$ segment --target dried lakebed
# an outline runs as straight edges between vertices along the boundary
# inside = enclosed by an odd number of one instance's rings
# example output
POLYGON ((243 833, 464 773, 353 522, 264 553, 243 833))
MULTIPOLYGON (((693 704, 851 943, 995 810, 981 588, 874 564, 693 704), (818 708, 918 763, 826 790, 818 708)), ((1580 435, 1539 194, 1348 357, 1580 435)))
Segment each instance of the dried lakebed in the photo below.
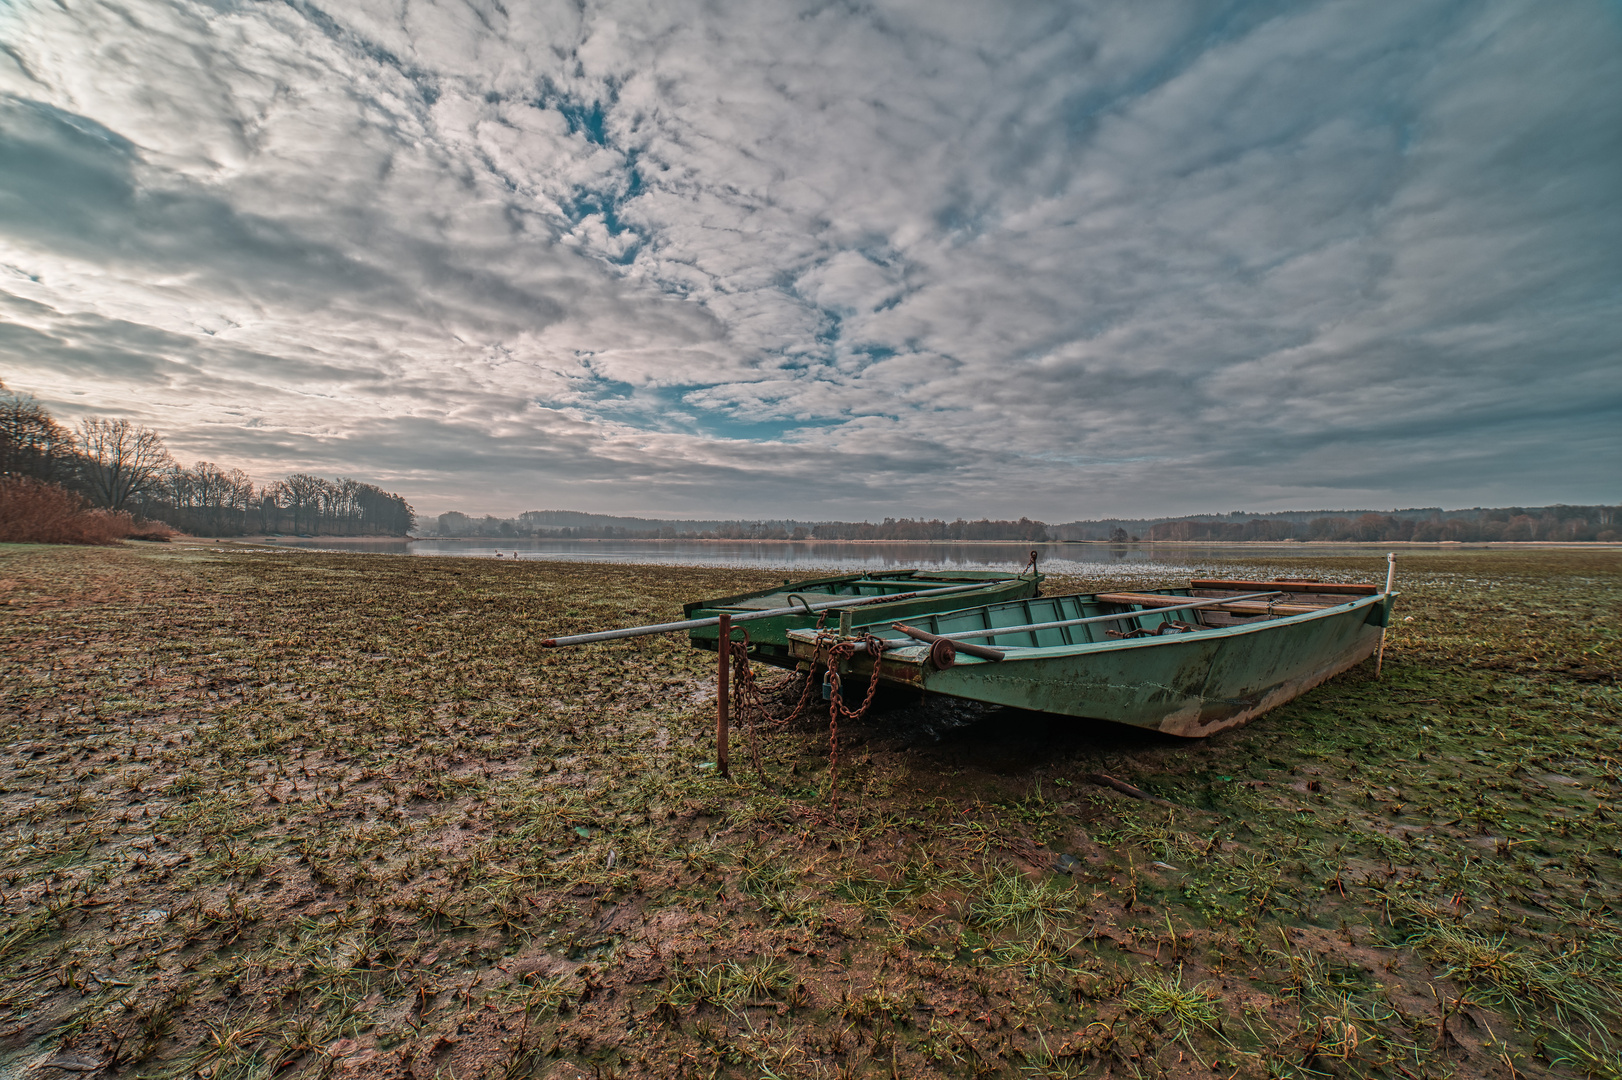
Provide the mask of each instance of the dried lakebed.
MULTIPOLYGON (((1365 665, 1243 728, 1199 743, 890 695, 844 734, 834 806, 825 725, 762 738, 760 777, 737 739, 734 783, 713 774, 711 662, 676 636, 543 653, 534 638, 675 617, 683 600, 771 585, 783 575, 747 570, 417 559, 182 545, 89 549, 0 545, 0 1074, 236 1077, 1615 1076, 1622 1072, 1622 880, 1615 806, 1622 780, 1622 554, 1588 551, 1407 553, 1383 682, 1365 665), (1150 804, 1086 780, 1101 771, 1176 804, 1150 804)), ((1384 560, 1226 560, 1210 568, 1376 580, 1384 560)), ((1048 589, 1173 583, 1152 565, 1048 583, 1048 589)))

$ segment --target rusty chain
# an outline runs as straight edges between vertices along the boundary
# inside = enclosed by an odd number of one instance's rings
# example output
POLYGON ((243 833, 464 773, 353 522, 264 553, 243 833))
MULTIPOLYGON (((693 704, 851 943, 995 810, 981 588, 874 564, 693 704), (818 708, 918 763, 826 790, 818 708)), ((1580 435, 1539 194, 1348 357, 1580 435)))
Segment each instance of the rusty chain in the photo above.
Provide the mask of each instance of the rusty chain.
MULTIPOLYGON (((757 771, 761 772, 757 748, 754 743, 754 727, 758 724, 776 729, 790 725, 804 713, 810 701, 810 691, 813 681, 809 672, 799 701, 793 711, 786 717, 777 720, 771 716, 748 660, 748 632, 745 628, 743 642, 731 642, 730 652, 737 704, 736 715, 748 722, 748 736, 757 771)), ((814 629, 821 635, 828 612, 824 611, 819 617, 814 629)))
POLYGON ((839 727, 840 716, 852 721, 858 721, 871 707, 880 681, 884 642, 871 634, 863 634, 860 639, 874 659, 873 669, 865 697, 857 709, 848 708, 844 702, 838 664, 856 654, 858 641, 842 641, 822 629, 825 615, 818 620, 813 656, 799 700, 791 714, 781 718, 773 718, 749 662, 747 630, 742 640, 728 643, 735 688, 735 722, 743 728, 757 775, 764 775, 756 734, 758 728, 783 729, 798 719, 808 710, 817 666, 824 666, 830 691, 829 705, 831 800, 838 801, 839 727))
POLYGON ((763 773, 756 734, 757 718, 768 719, 763 695, 754 679, 748 663, 749 632, 747 628, 743 628, 743 640, 729 642, 729 657, 734 677, 734 713, 744 730, 749 750, 757 775, 763 773))
POLYGON ((829 684, 830 764, 831 785, 829 795, 830 801, 837 804, 839 792, 838 782, 839 748, 838 732, 840 715, 856 722, 867 712, 873 701, 879 683, 884 643, 872 634, 864 633, 860 640, 867 648, 873 659, 873 668, 867 692, 861 706, 854 710, 847 708, 843 702, 842 679, 838 672, 839 663, 854 656, 858 643, 854 641, 841 641, 829 634, 818 634, 811 675, 815 675, 815 658, 826 644, 828 651, 825 680, 829 684))

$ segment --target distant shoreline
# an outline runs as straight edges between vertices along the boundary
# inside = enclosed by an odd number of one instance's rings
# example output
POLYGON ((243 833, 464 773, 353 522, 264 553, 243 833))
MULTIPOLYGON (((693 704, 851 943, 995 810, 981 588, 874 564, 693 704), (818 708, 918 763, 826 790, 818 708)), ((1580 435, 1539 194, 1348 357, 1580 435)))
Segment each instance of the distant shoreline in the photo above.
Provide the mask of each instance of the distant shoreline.
POLYGON ((413 543, 426 541, 499 547, 525 543, 632 544, 652 546, 678 544, 727 544, 800 545, 825 544, 876 546, 880 545, 987 546, 1017 547, 1042 546, 1077 546, 1133 548, 1277 548, 1283 550, 1308 550, 1330 548, 1417 550, 1510 550, 1543 549, 1622 550, 1622 541, 1443 541, 1207 540, 1143 540, 1122 542, 1103 540, 879 540, 703 538, 593 537, 568 538, 558 537, 317 536, 306 537, 266 536, 208 538, 181 535, 174 538, 181 541, 299 546, 300 541, 334 545, 385 542, 413 543))

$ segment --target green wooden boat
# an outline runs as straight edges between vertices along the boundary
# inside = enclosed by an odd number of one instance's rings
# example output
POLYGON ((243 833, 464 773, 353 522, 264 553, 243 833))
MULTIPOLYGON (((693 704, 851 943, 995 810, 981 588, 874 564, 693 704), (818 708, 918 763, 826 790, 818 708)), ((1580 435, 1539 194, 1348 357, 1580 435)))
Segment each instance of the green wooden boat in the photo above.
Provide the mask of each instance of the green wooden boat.
MULTIPOLYGON (((1291 581, 1248 582, 1196 580, 1186 589, 1053 596, 986 604, 928 615, 898 630, 893 619, 860 617, 841 640, 858 651, 837 664, 841 675, 865 687, 874 661, 858 638, 867 633, 883 640, 880 680, 959 698, 1142 727, 1186 737, 1202 737, 1237 726, 1292 699, 1376 653, 1396 597, 1389 580, 1383 593, 1378 586, 1291 581)), ((789 633, 791 655, 805 667, 827 661, 830 638, 798 628, 789 633)))
MULTIPOLYGON (((874 602, 850 608, 783 615, 748 621, 733 632, 736 641, 747 628, 751 659, 791 669, 797 662, 789 653, 789 631, 815 628, 820 620, 833 628, 840 624, 840 610, 852 611, 854 618, 864 622, 908 620, 966 605, 1000 603, 1036 596, 1043 576, 1033 571, 1020 574, 993 571, 909 569, 786 582, 782 586, 739 595, 696 601, 684 605, 684 619, 693 620, 808 605, 848 598, 872 597, 874 602), (882 600, 886 597, 906 597, 887 603, 882 600)), ((716 651, 720 630, 713 625, 690 629, 690 640, 695 648, 716 651)))

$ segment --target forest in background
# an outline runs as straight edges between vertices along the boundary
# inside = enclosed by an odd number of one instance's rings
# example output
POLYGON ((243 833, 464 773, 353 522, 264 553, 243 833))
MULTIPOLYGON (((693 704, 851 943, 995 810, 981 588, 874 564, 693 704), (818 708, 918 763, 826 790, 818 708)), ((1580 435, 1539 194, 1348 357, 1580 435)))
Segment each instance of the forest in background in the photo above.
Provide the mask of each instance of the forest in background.
POLYGON ((1145 541, 1308 541, 1373 542, 1620 541, 1617 506, 1561 506, 1528 508, 1416 509, 1391 511, 1302 511, 1263 516, 1242 513, 1154 519, 1108 519, 1052 525, 1026 518, 1017 521, 887 518, 878 523, 844 521, 655 519, 559 511, 530 511, 513 518, 446 513, 427 523, 425 534, 451 538, 547 539, 698 539, 818 541, 879 540, 906 541, 1108 541, 1122 543, 1145 541))
POLYGON ((881 523, 862 522, 775 520, 668 520, 597 515, 571 511, 529 511, 511 519, 487 515, 479 519, 455 511, 437 516, 426 532, 443 537, 536 538, 559 539, 692 539, 825 541, 829 540, 1046 541, 1051 539, 1044 523, 1024 518, 1017 520, 920 520, 887 518, 881 523))
POLYGON ((1151 540, 1246 540, 1271 539, 1418 542, 1611 541, 1622 540, 1616 526, 1616 507, 1557 506, 1544 508, 1501 508, 1478 511, 1476 516, 1437 516, 1420 520, 1373 513, 1351 516, 1339 515, 1316 518, 1303 524, 1260 520, 1239 524, 1184 521, 1157 524, 1150 529, 1151 540), (1286 526, 1290 535, 1280 536, 1279 525, 1286 526))
POLYGON ((1622 541, 1618 523, 1618 505, 1559 505, 1542 507, 1513 507, 1456 509, 1420 508, 1384 512, 1360 510, 1278 512, 1264 515, 1239 512, 1225 515, 1195 515, 1170 518, 1076 522, 1053 527, 1057 540, 1245 541, 1436 542, 1622 541))
POLYGON ((30 396, 11 391, 0 381, 0 484, 5 484, 8 507, 47 507, 60 516, 68 496, 104 513, 99 528, 86 535, 104 536, 112 520, 104 515, 120 515, 125 536, 153 532, 145 523, 155 522, 192 535, 221 536, 288 532, 313 535, 406 535, 416 526, 413 508, 403 497, 351 478, 329 480, 305 473, 258 486, 244 471, 201 460, 188 469, 173 460, 157 432, 125 420, 88 418, 70 430, 30 396))

